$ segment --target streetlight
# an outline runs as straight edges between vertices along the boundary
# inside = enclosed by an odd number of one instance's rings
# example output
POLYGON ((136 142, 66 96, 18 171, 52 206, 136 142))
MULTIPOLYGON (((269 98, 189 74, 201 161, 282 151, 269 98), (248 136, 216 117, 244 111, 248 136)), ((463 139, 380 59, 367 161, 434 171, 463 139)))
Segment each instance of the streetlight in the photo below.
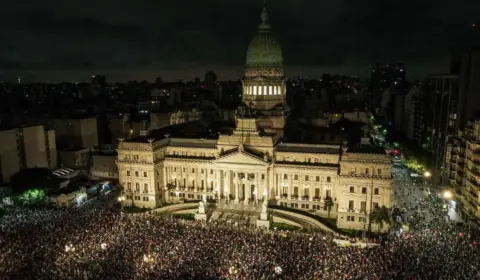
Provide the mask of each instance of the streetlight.
POLYGON ((123 216, 123 201, 127 200, 126 199, 125 196, 120 196, 119 198, 118 196, 118 201, 120 202, 121 208, 121 212, 123 216))
POLYGON ((432 174, 428 171, 429 170, 425 171, 423 175, 424 177, 424 188, 426 188, 426 183, 428 178, 430 178, 432 174))
POLYGON ((452 198, 453 196, 452 192, 448 190, 446 190, 445 192, 444 190, 443 197, 448 200, 452 198))

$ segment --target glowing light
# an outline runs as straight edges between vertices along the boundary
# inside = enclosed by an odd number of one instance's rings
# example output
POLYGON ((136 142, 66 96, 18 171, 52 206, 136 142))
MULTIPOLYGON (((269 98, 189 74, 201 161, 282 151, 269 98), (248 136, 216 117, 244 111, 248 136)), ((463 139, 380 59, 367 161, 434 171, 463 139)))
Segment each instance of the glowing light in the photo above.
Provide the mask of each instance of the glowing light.
POLYGON ((445 191, 443 194, 444 198, 449 199, 453 197, 453 194, 449 191, 445 191))
POLYGON ((431 177, 432 174, 428 171, 425 171, 423 175, 425 175, 423 176, 427 178, 431 177))

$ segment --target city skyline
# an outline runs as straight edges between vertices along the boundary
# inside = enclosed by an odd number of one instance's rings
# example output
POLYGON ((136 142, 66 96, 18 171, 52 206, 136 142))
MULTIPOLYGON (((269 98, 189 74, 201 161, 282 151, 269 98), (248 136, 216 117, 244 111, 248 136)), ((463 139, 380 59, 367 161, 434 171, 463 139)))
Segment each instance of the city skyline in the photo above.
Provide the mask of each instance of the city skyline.
MULTIPOLYGON (((120 1, 104 1, 100 4, 87 1, 73 4, 68 2, 52 5, 45 3, 10 3, 10 7, 2 11, 0 33, 7 41, 0 53, 0 78, 6 81, 20 75, 24 81, 87 81, 92 74, 105 74, 109 81, 146 80, 152 81, 159 76, 165 80, 192 79, 210 70, 216 72, 221 80, 242 78, 244 67, 245 51, 260 22, 261 0, 248 0, 229 3, 188 1, 164 4, 159 1, 142 1, 134 5, 120 1), (182 14, 177 13, 183 7, 182 14)), ((302 76, 317 78, 323 73, 342 74, 364 77, 368 77, 374 62, 404 62, 407 66, 407 75, 411 78, 421 78, 429 74, 447 72, 451 60, 458 51, 474 41, 478 15, 474 14, 476 2, 470 1, 452 4, 448 2, 430 1, 420 4, 412 1, 402 2, 402 6, 393 9, 377 0, 371 0, 367 3, 314 1, 299 1, 295 7, 285 1, 278 0, 267 3, 274 33, 284 49, 287 77, 302 76)))

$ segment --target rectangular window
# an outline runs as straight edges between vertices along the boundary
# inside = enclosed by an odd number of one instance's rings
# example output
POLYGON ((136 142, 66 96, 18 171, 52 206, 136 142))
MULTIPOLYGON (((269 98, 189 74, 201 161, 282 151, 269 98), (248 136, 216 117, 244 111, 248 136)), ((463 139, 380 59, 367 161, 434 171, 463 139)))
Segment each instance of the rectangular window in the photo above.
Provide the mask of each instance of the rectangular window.
POLYGON ((298 187, 294 187, 294 195, 297 196, 298 196, 298 187))
POLYGON ((147 172, 143 172, 144 177, 147 177, 147 172))
POLYGON ((127 174, 128 177, 129 175, 130 177, 131 173, 128 169, 127 174))
POLYGON ((294 180, 298 180, 298 175, 294 175, 294 180))
POLYGON ((379 206, 378 202, 373 202, 373 208, 374 210, 379 208, 379 206))
POLYGON ((382 169, 378 169, 377 172, 378 175, 382 175, 382 169))
POLYGON ((309 180, 309 176, 307 174, 305 177, 305 181, 308 181, 309 180))
POLYGON ((365 174, 368 175, 369 175, 369 168, 366 168, 365 170, 365 174))
POLYGON ((350 186, 349 188, 349 192, 352 193, 356 192, 355 191, 355 187, 354 186, 350 186))
POLYGON ((352 211, 354 210, 354 201, 352 200, 350 200, 348 206, 349 208, 348 209, 352 211))
POLYGON ((265 178, 265 174, 262 174, 261 177, 262 180, 266 179, 265 178))
POLYGON ((144 192, 148 192, 148 185, 146 182, 144 185, 144 192))
POLYGON ((379 189, 378 188, 374 188, 374 195, 379 195, 379 189))
POLYGON ((367 188, 366 187, 362 187, 362 194, 366 194, 367 192, 367 188))
POLYGON ((316 176, 316 182, 319 182, 320 180, 320 176, 316 176))
POLYGON ((366 201, 361 201, 361 205, 360 210, 362 211, 366 211, 366 201))
POLYGON ((131 182, 129 182, 128 181, 127 186, 127 188, 130 192, 132 187, 131 182))
POLYGON ((140 184, 138 183, 136 183, 136 191, 140 191, 140 184))
POLYGON ((284 179, 288 179, 288 175, 286 174, 284 174, 284 179))
POLYGON ((135 176, 138 177, 139 177, 139 172, 137 171, 135 171, 135 176))
POLYGON ((320 197, 320 188, 316 188, 315 191, 315 197, 320 197))

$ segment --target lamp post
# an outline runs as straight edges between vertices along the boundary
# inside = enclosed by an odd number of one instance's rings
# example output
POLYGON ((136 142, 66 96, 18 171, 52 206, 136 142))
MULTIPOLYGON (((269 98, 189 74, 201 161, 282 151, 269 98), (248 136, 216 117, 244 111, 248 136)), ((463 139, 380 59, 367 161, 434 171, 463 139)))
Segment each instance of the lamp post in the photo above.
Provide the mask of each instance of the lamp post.
POLYGON ((423 177, 423 182, 424 180, 423 186, 425 190, 427 183, 427 179, 431 177, 432 176, 431 172, 429 172, 428 170, 424 172, 423 177))
POLYGON ((125 196, 121 195, 123 196, 118 197, 118 201, 120 202, 121 209, 121 213, 123 216, 123 201, 127 200, 126 199, 125 196))

